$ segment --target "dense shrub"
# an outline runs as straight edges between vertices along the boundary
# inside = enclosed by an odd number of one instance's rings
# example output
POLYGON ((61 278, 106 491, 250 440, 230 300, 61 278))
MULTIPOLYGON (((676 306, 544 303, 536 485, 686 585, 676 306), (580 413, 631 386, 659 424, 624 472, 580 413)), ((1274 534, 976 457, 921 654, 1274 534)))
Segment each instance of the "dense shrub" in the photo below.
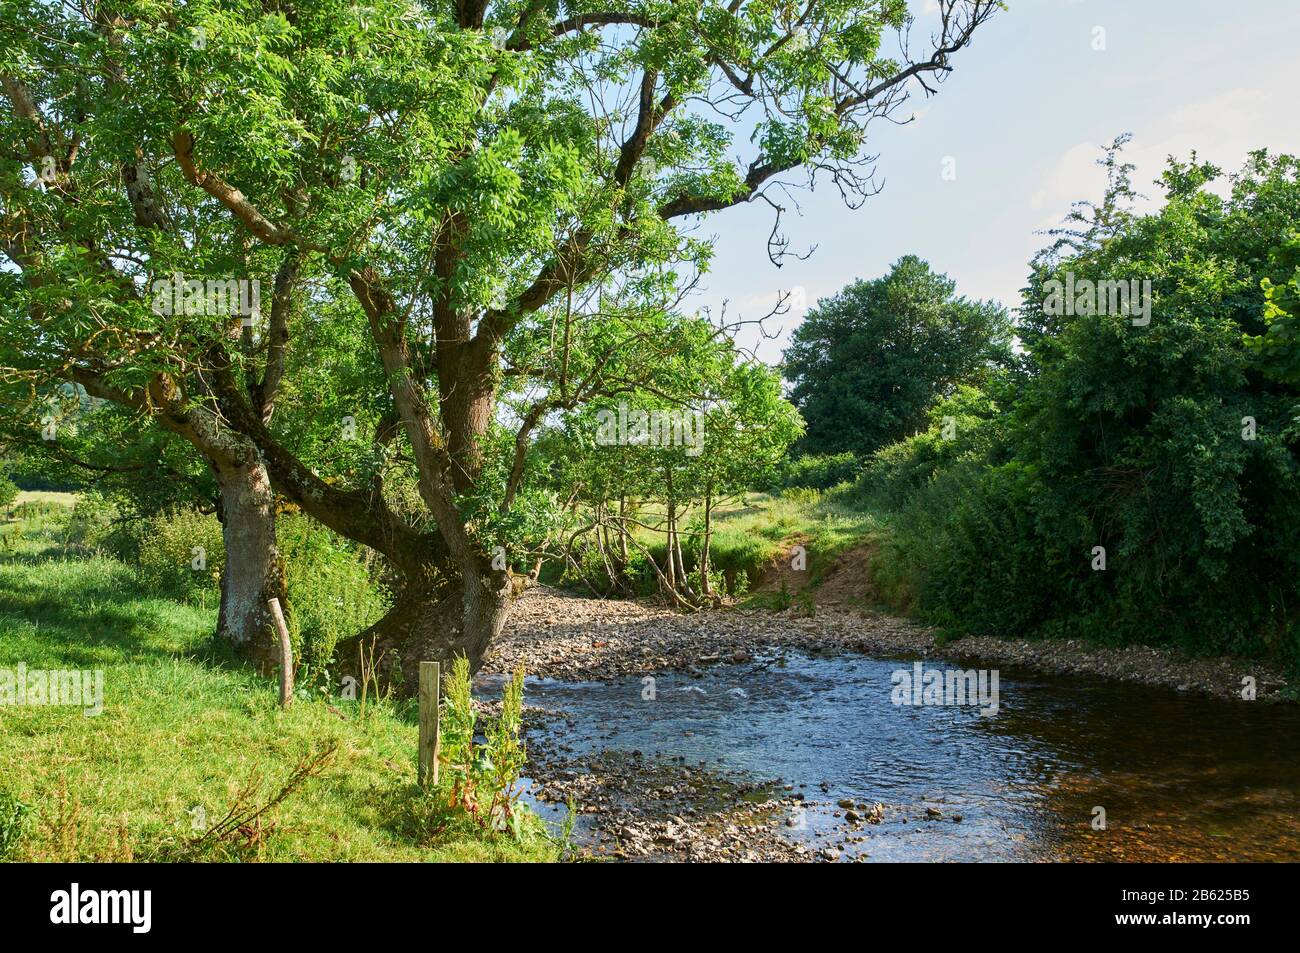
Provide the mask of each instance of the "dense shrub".
POLYGON ((134 548, 137 571, 144 585, 152 591, 205 606, 213 606, 219 598, 219 580, 224 561, 224 548, 220 523, 215 516, 201 514, 192 510, 180 510, 170 514, 156 516, 136 523, 129 536, 126 530, 118 535, 125 550, 119 554, 129 558, 130 550, 134 548))
POLYGON ((92 491, 83 493, 78 496, 63 531, 63 545, 88 554, 114 550, 111 537, 116 508, 100 494, 92 491))
POLYGON ((284 562, 288 599, 288 621, 296 657, 316 673, 329 664, 338 641, 369 626, 381 617, 387 606, 386 599, 354 546, 303 516, 280 517, 277 532, 281 558, 284 562))
POLYGON ((1003 636, 1033 635, 1053 615, 1068 574, 1060 543, 1050 535, 1041 535, 1035 523, 1035 500, 1041 489, 1032 470, 1014 463, 995 468, 964 462, 944 470, 913 493, 896 513, 876 559, 875 578, 883 599, 895 605, 919 610, 930 622, 955 630, 1003 636))
POLYGON ((578 587, 589 593, 594 592, 604 596, 623 595, 648 596, 656 592, 659 586, 656 575, 649 562, 650 557, 662 564, 666 553, 666 543, 652 543, 645 548, 650 556, 633 546, 629 547, 627 562, 619 566, 614 566, 615 556, 609 552, 603 559, 598 547, 592 541, 579 541, 572 552, 572 561, 564 563, 554 581, 561 585, 578 587), (610 569, 614 570, 616 578, 611 580, 610 569), (611 560, 607 568, 606 559, 611 560))
POLYGON ((16 500, 19 493, 19 487, 6 476, 0 475, 0 507, 7 511, 16 500))
POLYGON ((860 462, 851 451, 831 454, 807 454, 783 460, 777 467, 770 480, 757 489, 772 491, 793 488, 829 489, 841 483, 852 481, 859 474, 860 462))
POLYGON ((1226 200, 1204 189, 1215 170, 1174 166, 1166 178, 1169 202, 1158 214, 1119 221, 1114 232, 1040 268, 1033 281, 1039 290, 1049 277, 1072 272, 1074 281, 1144 278, 1152 282, 1153 304, 1149 325, 1117 313, 1034 314, 1034 291, 1027 298, 1026 342, 1031 370, 996 423, 974 429, 975 443, 943 445, 930 431, 881 452, 869 463, 861 489, 893 505, 891 532, 878 561, 885 588, 896 602, 913 603, 926 617, 955 629, 1005 635, 1079 636, 1119 643, 1176 644, 1192 652, 1274 654, 1299 662, 1300 553, 1293 541, 1300 518, 1300 430, 1294 421, 1298 394, 1264 377, 1242 339, 1264 329, 1261 281, 1271 242, 1282 241, 1300 212, 1300 184, 1293 160, 1255 157, 1226 200), (1098 546, 1104 548, 1105 569, 1094 566, 1098 546))
POLYGON ((857 479, 853 494, 859 501, 878 506, 897 506, 934 478, 936 474, 960 461, 985 459, 995 447, 997 431, 997 403, 988 393, 972 386, 961 386, 953 396, 937 403, 929 412, 929 427, 922 432, 879 450, 868 459, 857 479))

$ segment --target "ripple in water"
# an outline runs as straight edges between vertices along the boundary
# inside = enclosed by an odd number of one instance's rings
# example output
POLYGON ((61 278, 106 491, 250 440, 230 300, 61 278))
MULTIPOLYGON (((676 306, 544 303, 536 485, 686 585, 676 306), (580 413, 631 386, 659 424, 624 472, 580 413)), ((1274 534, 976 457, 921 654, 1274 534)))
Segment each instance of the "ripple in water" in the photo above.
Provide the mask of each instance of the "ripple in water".
MULTIPOLYGON (((815 845, 830 844, 873 860, 1300 860, 1300 709, 1224 701, 1092 678, 1003 673, 999 680, 999 711, 987 718, 973 706, 904 706, 891 702, 892 672, 912 669, 911 661, 790 656, 785 664, 717 666, 700 676, 657 675, 653 700, 644 699, 641 679, 581 684, 529 679, 526 702, 567 716, 530 733, 530 743, 548 750, 562 742, 579 754, 640 751, 648 758, 675 758, 760 781, 779 778, 822 806, 807 811, 807 828, 785 832, 815 845), (860 828, 864 843, 844 845, 834 833, 837 800, 886 804, 885 821, 860 828), (1095 807, 1105 808, 1106 831, 1092 829, 1095 807)), ((484 678, 478 684, 485 693, 497 695, 501 679, 484 678)), ((930 661, 926 669, 952 667, 930 661)))

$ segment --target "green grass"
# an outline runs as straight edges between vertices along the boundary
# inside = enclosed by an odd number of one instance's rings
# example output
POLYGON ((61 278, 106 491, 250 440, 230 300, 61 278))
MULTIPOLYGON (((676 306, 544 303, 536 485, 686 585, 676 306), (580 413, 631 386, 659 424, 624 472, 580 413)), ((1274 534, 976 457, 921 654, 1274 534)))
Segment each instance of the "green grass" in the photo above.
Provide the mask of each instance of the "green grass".
POLYGON ((863 541, 881 525, 877 515, 852 505, 843 488, 827 491, 795 489, 776 495, 755 493, 747 495, 742 503, 717 513, 718 529, 713 544, 716 549, 722 539, 724 546, 743 543, 748 537, 766 540, 778 548, 781 542, 796 538, 806 540, 812 557, 814 548, 830 558, 863 541))
POLYGON ((853 505, 848 499, 846 490, 838 488, 830 491, 790 490, 778 495, 748 494, 741 505, 719 513, 712 549, 715 564, 722 568, 730 563, 753 573, 752 567, 761 569, 785 548, 796 543, 806 547, 810 586, 815 588, 844 551, 872 540, 881 527, 880 517, 853 505))
POLYGON ((42 510, 59 502, 42 500, 34 522, 1 526, 10 544, 0 552, 0 668, 104 670, 103 714, 86 718, 78 707, 0 706, 0 801, 18 799, 31 808, 11 859, 45 861, 196 859, 348 861, 546 861, 558 858, 561 850, 531 817, 523 840, 482 830, 464 816, 446 813, 444 791, 424 796, 415 783, 417 729, 410 705, 372 704, 363 719, 354 701, 298 698, 288 712, 279 710, 277 686, 251 672, 212 643, 216 612, 150 596, 127 565, 105 557, 68 558, 56 541, 58 520, 42 510), (219 820, 236 801, 254 808, 271 800, 304 757, 338 746, 322 773, 307 779, 242 835, 195 852, 192 808, 201 807, 209 822, 219 820))
POLYGON ((51 504, 64 507, 70 507, 75 504, 76 494, 62 491, 20 491, 15 502, 15 507, 24 503, 51 504))
MULTIPOLYGON (((876 510, 864 507, 849 483, 826 491, 798 488, 776 493, 750 492, 714 510, 710 561, 714 570, 746 576, 750 588, 755 587, 776 558, 796 543, 804 546, 807 554, 808 588, 815 590, 843 552, 856 546, 875 543, 887 529, 884 518, 876 510)), ((639 508, 638 517, 643 524, 633 532, 642 545, 662 564, 667 549, 664 534, 648 527, 663 521, 663 505, 651 502, 639 508)), ((775 593, 755 593, 745 601, 751 607, 784 608, 772 600, 775 593)), ((697 557, 696 540, 688 538, 683 547, 688 570, 694 571, 697 557)), ((694 525, 700 510, 694 508, 683 528, 694 525)))

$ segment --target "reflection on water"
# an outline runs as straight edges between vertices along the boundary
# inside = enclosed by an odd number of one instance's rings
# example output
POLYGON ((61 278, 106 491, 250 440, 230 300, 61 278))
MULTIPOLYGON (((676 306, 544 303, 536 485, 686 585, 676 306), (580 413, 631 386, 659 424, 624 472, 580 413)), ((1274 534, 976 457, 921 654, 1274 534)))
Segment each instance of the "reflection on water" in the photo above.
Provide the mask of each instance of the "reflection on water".
MULTIPOLYGON (((885 822, 861 828, 865 842, 840 848, 876 860, 1261 860, 1300 859, 1300 709, 1223 701, 1096 679, 1002 672, 998 715, 983 718, 975 707, 895 706, 891 701, 891 673, 911 663, 851 657, 825 659, 792 656, 784 666, 723 666, 699 676, 657 676, 654 700, 644 700, 642 680, 577 684, 531 679, 527 702, 569 716, 538 730, 533 744, 571 746, 579 752, 640 750, 648 757, 674 757, 762 780, 778 777, 827 807, 808 811, 806 829, 787 833, 814 843, 829 843, 838 799, 886 804, 885 822), (1106 830, 1092 829, 1095 807, 1105 808, 1106 830)), ((481 687, 495 694, 496 680, 484 679, 481 687)))

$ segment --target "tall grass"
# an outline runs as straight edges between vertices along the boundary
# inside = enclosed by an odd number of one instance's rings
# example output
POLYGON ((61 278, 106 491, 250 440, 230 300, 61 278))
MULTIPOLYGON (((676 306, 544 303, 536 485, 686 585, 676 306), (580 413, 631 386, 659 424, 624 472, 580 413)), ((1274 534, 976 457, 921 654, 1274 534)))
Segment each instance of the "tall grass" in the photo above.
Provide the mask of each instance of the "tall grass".
POLYGON ((815 586, 844 551, 869 539, 880 527, 879 516, 858 507, 851 498, 849 485, 844 484, 827 491, 803 488, 790 489, 775 495, 755 494, 748 498, 745 505, 719 515, 713 546, 714 559, 719 566, 732 559, 750 573, 761 572, 782 550, 795 543, 803 546, 807 554, 811 582, 815 586))

